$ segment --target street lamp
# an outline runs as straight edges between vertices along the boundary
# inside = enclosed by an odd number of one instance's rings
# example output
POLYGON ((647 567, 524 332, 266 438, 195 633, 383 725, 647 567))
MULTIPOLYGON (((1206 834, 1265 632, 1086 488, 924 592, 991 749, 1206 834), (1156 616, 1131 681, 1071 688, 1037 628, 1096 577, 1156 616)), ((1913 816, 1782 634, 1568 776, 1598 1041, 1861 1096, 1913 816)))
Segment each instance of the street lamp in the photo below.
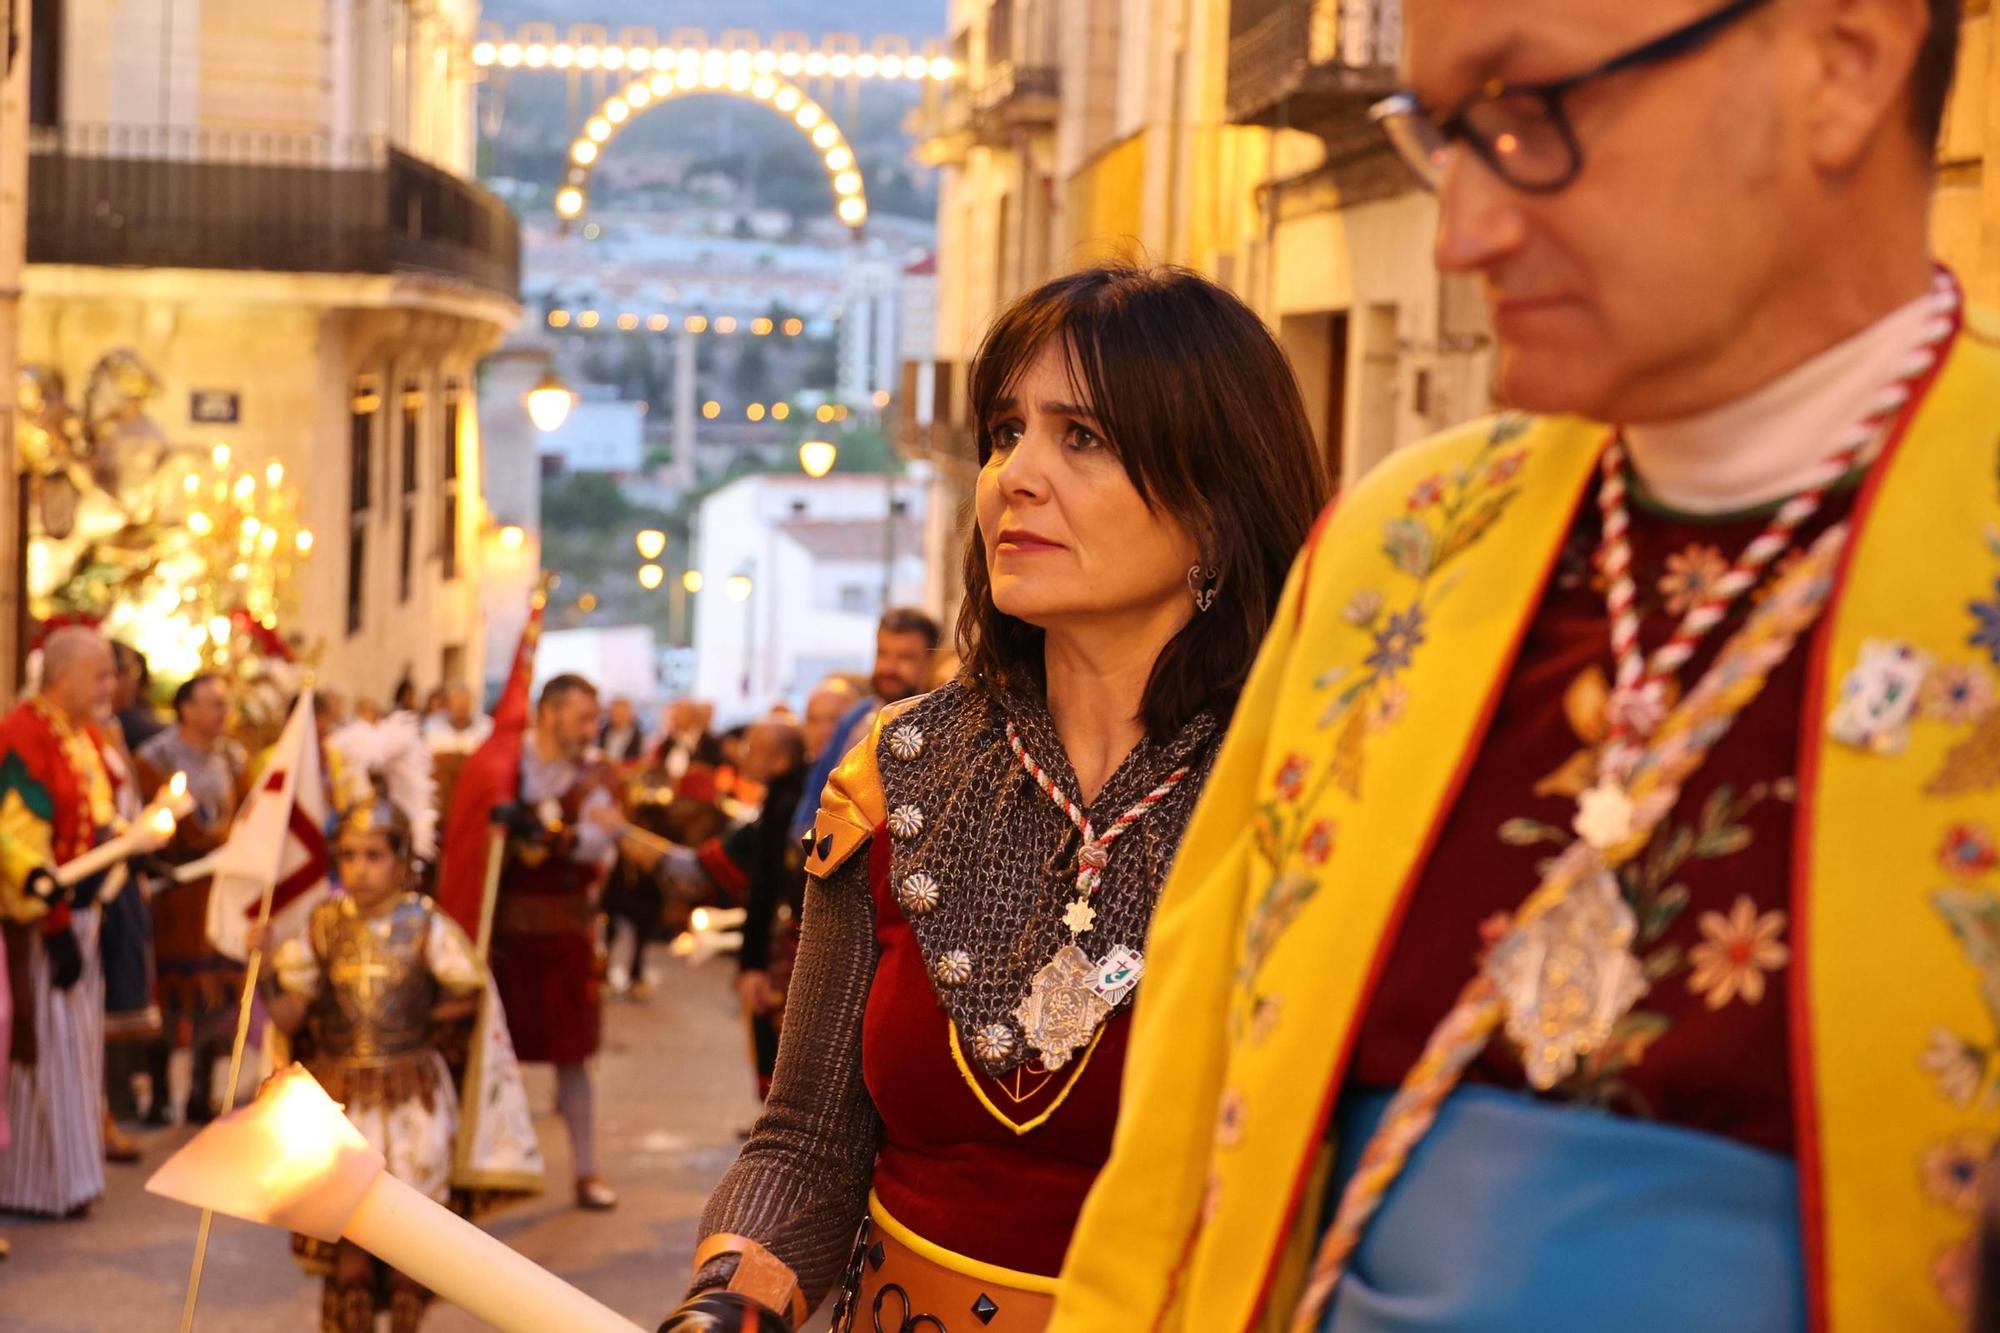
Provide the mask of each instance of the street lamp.
POLYGON ((832 469, 837 461, 838 451, 834 443, 823 440, 807 440, 800 445, 798 454, 800 465, 808 476, 816 479, 825 477, 832 469))
POLYGON ((559 429, 567 419, 573 406, 574 396, 557 375, 554 368, 550 366, 526 396, 527 411, 535 426, 544 433, 551 433, 559 429))
POLYGON ((661 586, 664 580, 664 571, 660 565, 649 563, 641 567, 638 572, 638 580, 643 588, 648 591, 656 590, 661 586))
POLYGON ((731 576, 727 584, 727 593, 731 599, 740 603, 748 601, 752 594, 754 585, 750 576, 742 574, 731 576))
POLYGON ((649 561, 656 560, 664 551, 667 541, 666 534, 658 530, 649 529, 637 532, 635 540, 637 551, 643 559, 649 561))
POLYGON ((690 569, 683 574, 682 581, 682 587, 688 594, 692 595, 701 593, 705 584, 704 576, 700 570, 690 569))

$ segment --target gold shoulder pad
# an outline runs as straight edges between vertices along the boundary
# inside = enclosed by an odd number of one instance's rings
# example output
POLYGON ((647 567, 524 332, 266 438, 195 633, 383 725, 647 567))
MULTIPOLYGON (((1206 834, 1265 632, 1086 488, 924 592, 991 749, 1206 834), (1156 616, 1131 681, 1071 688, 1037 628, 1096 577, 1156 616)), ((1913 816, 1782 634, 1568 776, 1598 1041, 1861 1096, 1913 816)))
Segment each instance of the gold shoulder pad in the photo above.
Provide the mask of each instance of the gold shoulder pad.
POLYGON ((807 851, 807 874, 823 880, 830 877, 872 838, 888 817, 877 757, 884 727, 919 701, 914 699, 886 707, 878 713, 864 740, 855 746, 833 772, 822 795, 807 851))

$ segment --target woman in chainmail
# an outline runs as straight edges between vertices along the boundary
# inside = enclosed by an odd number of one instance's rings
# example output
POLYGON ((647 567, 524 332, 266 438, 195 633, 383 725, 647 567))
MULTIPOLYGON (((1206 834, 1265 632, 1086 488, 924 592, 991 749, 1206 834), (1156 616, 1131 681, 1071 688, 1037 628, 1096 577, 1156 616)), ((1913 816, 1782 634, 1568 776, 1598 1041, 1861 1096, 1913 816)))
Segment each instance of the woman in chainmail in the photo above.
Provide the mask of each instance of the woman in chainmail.
POLYGON ((774 1085, 751 1138, 707 1205, 691 1291, 662 1333, 747 1329, 786 1333, 837 1288, 836 1328, 1011 1333, 1041 1329, 1075 1219, 1110 1146, 1129 1022, 1153 908, 1295 554, 1329 491, 1286 359, 1258 318, 1230 294, 1185 270, 1106 267, 1055 280, 1002 313, 971 368, 978 451, 977 523, 966 550, 957 680, 885 714, 829 782, 807 849, 810 880, 774 1085))

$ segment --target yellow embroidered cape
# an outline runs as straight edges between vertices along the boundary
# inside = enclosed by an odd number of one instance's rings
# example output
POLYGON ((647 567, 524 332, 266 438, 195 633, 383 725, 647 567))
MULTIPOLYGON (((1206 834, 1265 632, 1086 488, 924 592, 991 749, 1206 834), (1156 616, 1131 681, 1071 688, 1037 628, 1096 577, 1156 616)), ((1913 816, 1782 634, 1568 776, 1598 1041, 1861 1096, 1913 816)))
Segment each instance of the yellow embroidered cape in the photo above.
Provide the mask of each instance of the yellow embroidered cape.
MULTIPOLYGON (((1500 418, 1389 459, 1331 512, 1297 567, 1155 919, 1113 1155, 1086 1207, 1066 1265, 1051 1333, 1160 1329, 1197 1333, 1284 1327, 1322 1214, 1328 1123, 1372 984, 1442 819, 1467 771, 1608 432, 1584 421, 1500 418), (1373 633, 1416 610, 1421 627, 1390 679, 1373 633), (1280 799, 1278 769, 1293 750, 1313 756, 1309 774, 1286 773, 1280 799)), ((1974 311, 1910 426, 1860 497, 1848 567, 1816 637, 1801 739, 1795 866, 1794 1072, 1807 1274, 1814 1328, 1850 1331, 1948 1329, 1971 1281, 1977 1187, 1962 1165, 1984 1161, 2000 1124, 2000 704, 2000 322, 1974 311), (1874 752, 1830 739, 1826 720, 1864 652, 1904 644, 1930 657, 1926 702, 1874 752)))

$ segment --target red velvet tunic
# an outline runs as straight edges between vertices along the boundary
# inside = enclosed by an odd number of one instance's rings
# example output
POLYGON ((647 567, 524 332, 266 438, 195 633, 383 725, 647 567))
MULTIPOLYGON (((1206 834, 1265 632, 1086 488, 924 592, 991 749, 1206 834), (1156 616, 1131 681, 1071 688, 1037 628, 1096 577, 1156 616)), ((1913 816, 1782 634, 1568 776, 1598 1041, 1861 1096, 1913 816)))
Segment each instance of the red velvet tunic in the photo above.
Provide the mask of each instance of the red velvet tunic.
MULTIPOLYGON (((1791 869, 1800 719, 1810 652, 1803 641, 1715 749, 1644 853, 1620 873, 1640 922, 1635 948, 1652 983, 1606 1047, 1550 1096, 1717 1134, 1785 1154, 1792 1151, 1786 969, 1790 963, 1791 869)), ((1487 736, 1417 888, 1408 920, 1425 924, 1398 937, 1358 1039, 1351 1080, 1366 1087, 1396 1087, 1471 974, 1498 914, 1512 912, 1538 881, 1537 868, 1570 841, 1577 793, 1592 782, 1595 747, 1603 737, 1604 682, 1614 675, 1603 589, 1593 561, 1600 528, 1594 493, 1586 496, 1561 563, 1528 632, 1487 736)), ((1691 582, 1719 575, 1764 528, 1769 512, 1708 519, 1671 515, 1634 497, 1632 543, 1644 648, 1650 654, 1678 625, 1691 582)), ((1468 1073, 1468 1080, 1521 1089, 1525 1079, 1508 1043, 1497 1039, 1468 1073)), ((1744 618, 1747 602, 1715 630, 1680 678, 1689 689, 1744 618)), ((1853 492, 1844 490, 1799 536, 1801 550, 1851 508, 1853 492)))
POLYGON ((872 1185, 887 1212, 919 1235, 959 1255, 1050 1278, 1058 1274, 1084 1198, 1109 1154, 1130 1025, 1129 1008, 1107 1021, 1088 1063, 1078 1075, 1075 1062, 1052 1076, 1029 1064, 1003 1082, 988 1077, 968 1058, 964 1063, 991 1102, 1018 1124, 1030 1121, 1063 1100, 1042 1126, 1019 1136, 979 1103, 952 1055, 950 1021, 938 999, 914 934, 889 888, 889 838, 879 829, 871 847, 870 880, 880 958, 874 974, 863 1027, 862 1054, 864 1078, 884 1127, 872 1185))

